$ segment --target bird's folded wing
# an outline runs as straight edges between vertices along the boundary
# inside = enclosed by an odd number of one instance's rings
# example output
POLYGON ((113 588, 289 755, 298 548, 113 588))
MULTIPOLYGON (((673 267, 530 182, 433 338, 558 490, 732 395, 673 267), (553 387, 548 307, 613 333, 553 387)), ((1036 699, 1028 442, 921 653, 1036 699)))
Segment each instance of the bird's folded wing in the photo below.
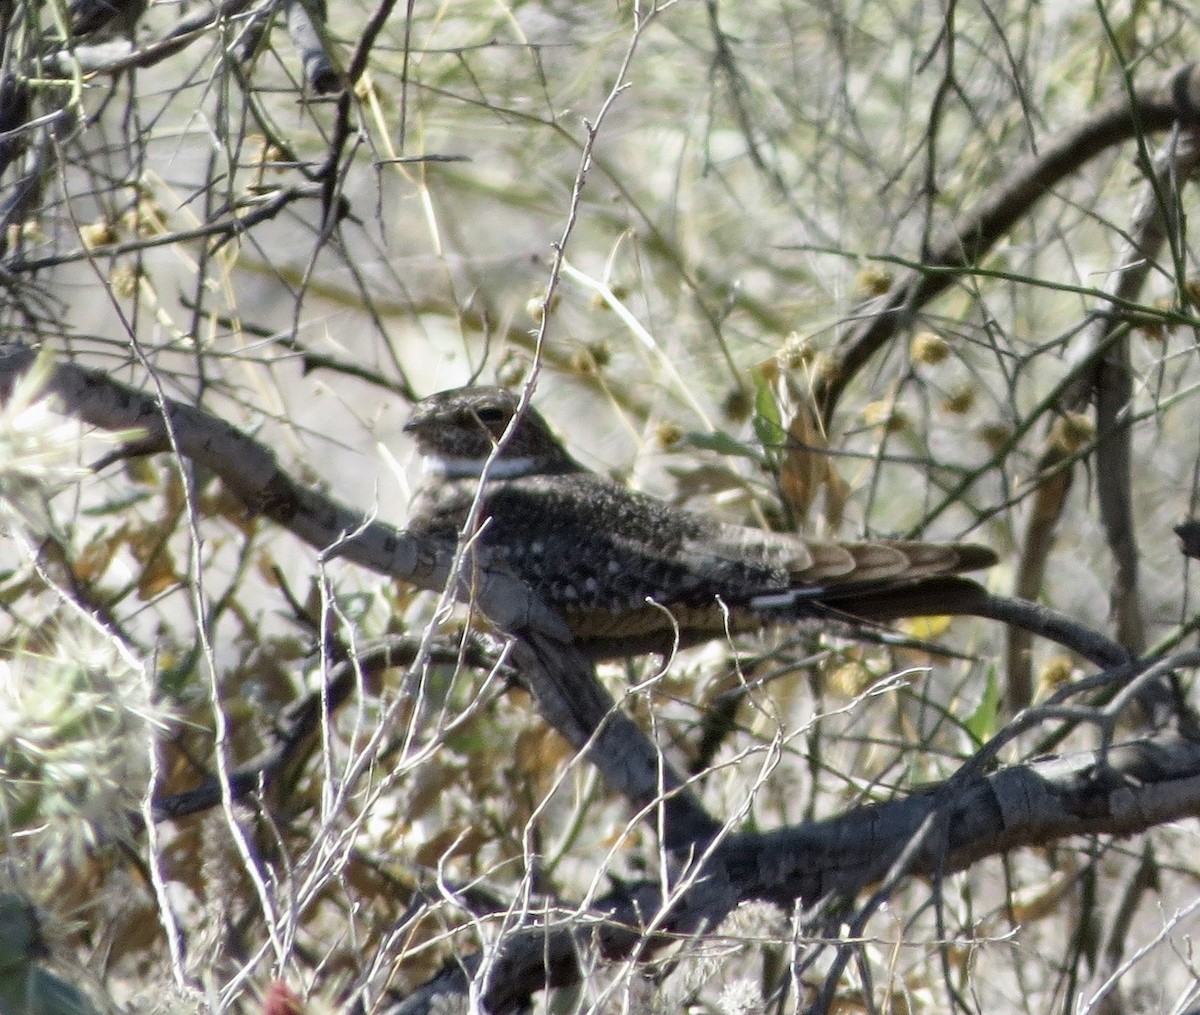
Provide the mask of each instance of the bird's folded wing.
POLYGON ((773 593, 782 596, 819 597, 824 591, 883 588, 936 576, 949 575, 989 567, 997 561, 992 550, 971 543, 938 544, 907 540, 886 540, 836 543, 803 539, 797 536, 730 525, 718 525, 710 533, 685 541, 683 550, 697 571, 717 572, 744 567, 753 560, 775 578, 752 594, 756 600, 773 593))

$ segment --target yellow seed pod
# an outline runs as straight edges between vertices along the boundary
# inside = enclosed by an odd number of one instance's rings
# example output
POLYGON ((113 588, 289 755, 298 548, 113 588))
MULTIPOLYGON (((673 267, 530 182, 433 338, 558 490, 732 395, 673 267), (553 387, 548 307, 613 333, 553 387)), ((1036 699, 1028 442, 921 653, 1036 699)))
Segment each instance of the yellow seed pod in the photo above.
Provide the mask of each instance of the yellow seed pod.
POLYGON ((588 343, 587 348, 597 368, 601 370, 610 365, 612 358, 612 347, 610 341, 602 339, 588 343))
POLYGON ((950 414, 962 415, 967 413, 974 407, 976 396, 976 390, 973 385, 965 384, 950 392, 941 405, 943 411, 950 414))
POLYGON ((980 441, 984 443, 992 453, 996 453, 1009 446, 1013 436, 1012 428, 1008 424, 998 423, 987 423, 980 426, 976 431, 976 435, 980 441))
POLYGON ((817 354, 815 344, 810 336, 792 332, 787 338, 777 353, 776 358, 779 367, 784 370, 795 371, 807 366, 812 362, 817 354))
POLYGON ((751 414, 753 407, 753 394, 749 389, 741 387, 735 387, 728 392, 723 401, 721 411, 726 420, 736 423, 744 422, 751 414))
POLYGON ((46 236, 38 221, 34 219, 28 219, 22 222, 9 224, 5 232, 6 244, 11 248, 23 243, 41 243, 46 241, 46 236))
MULTIPOLYGON (((1165 343, 1168 334, 1176 326, 1148 313, 1144 315, 1139 314, 1134 317, 1134 326, 1144 339, 1157 345, 1165 343)), ((1200 288, 1195 280, 1183 284, 1182 309, 1187 311, 1189 302, 1193 308, 1200 307, 1200 288)), ((1174 297, 1159 297, 1153 301, 1153 308, 1167 314, 1181 308, 1174 297)))
POLYGON ((161 234, 166 232, 166 220, 162 207, 152 199, 143 197, 138 203, 136 208, 128 217, 128 224, 139 237, 146 238, 161 234))
POLYGON ((83 246, 89 250, 108 245, 117 241, 117 234, 113 225, 106 218, 100 218, 93 222, 80 227, 80 236, 83 246))
POLYGON ((826 683, 827 688, 832 692, 840 694, 846 697, 854 697, 862 693, 873 683, 874 678, 867 666, 858 660, 851 660, 840 665, 831 672, 826 683))
POLYGON ((684 435, 684 430, 678 423, 671 421, 661 421, 655 429, 655 440, 660 447, 665 450, 675 446, 681 441, 684 435))
POLYGON ((1161 345, 1166 342, 1167 330, 1164 323, 1151 321, 1148 320, 1143 323, 1139 323, 1136 329, 1143 339, 1156 345, 1161 345))
POLYGON ((571 368, 575 373, 585 376, 595 376, 599 371, 599 367, 589 347, 583 346, 575 349, 572 353, 570 359, 571 368))
POLYGON ((910 358, 915 363, 930 365, 938 364, 946 360, 950 354, 950 345, 943 337, 929 330, 925 330, 915 334, 910 343, 910 358))
POLYGON ((1054 656, 1042 669, 1038 676, 1035 697, 1035 701, 1043 701, 1057 690, 1071 681, 1073 672, 1071 661, 1066 656, 1054 656))
MULTIPOLYGON (((544 291, 535 291, 529 298, 524 306, 527 314, 535 323, 540 324, 546 309, 546 295, 544 291)), ((552 315, 559 305, 559 297, 556 291, 549 301, 549 311, 552 315)))
POLYGON ((523 383, 529 372, 529 362, 519 353, 510 350, 496 368, 496 383, 502 387, 513 388, 523 383))
POLYGON ((855 280, 855 290, 860 294, 867 297, 879 296, 889 291, 894 281, 893 275, 888 271, 877 266, 868 266, 859 271, 855 280))
POLYGON ((1050 443, 1068 455, 1077 451, 1095 437, 1095 423, 1088 414, 1077 412, 1068 412, 1058 417, 1051 428, 1050 443))
POLYGON ((131 298, 135 293, 138 285, 139 277, 138 272, 131 266, 120 266, 113 269, 110 278, 110 285, 114 294, 121 298, 131 298))
POLYGON ((896 406, 894 401, 890 399, 882 399, 867 404, 863 410, 863 419, 868 425, 882 427, 887 433, 899 433, 909 428, 909 420, 905 412, 896 406))

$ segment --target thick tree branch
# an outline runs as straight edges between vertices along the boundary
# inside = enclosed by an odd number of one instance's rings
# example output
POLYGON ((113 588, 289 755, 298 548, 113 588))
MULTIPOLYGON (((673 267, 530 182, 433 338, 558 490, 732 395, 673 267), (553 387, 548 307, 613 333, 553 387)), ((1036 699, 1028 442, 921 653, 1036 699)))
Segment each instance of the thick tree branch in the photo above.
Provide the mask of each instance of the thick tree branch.
POLYGON ((664 899, 657 881, 623 884, 584 913, 558 909, 549 920, 539 914, 480 953, 450 963, 432 980, 385 1011, 390 1015, 418 1015, 466 994, 472 978, 487 968, 480 999, 486 1012, 520 1012, 537 990, 578 982, 587 957, 648 960, 666 943, 718 924, 740 903, 766 900, 790 910, 796 903, 809 908, 827 898, 851 898, 890 875, 902 857, 906 874, 936 878, 1020 846, 1045 845, 1073 835, 1129 835, 1200 812, 1200 744, 1170 733, 1133 742, 1100 754, 1087 752, 1014 766, 964 782, 956 778, 914 792, 907 798, 859 807, 842 816, 762 834, 732 836, 715 847, 679 888, 664 899), (656 933, 648 938, 645 931, 654 922, 656 933))

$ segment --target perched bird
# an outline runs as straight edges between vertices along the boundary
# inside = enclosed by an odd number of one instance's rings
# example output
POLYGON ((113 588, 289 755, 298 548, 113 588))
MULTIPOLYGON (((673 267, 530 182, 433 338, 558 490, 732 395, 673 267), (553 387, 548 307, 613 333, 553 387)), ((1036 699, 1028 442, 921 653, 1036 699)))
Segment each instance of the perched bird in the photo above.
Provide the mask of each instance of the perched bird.
POLYGON ((975 583, 948 576, 993 565, 997 556, 982 545, 891 540, 833 543, 729 524, 672 506, 589 471, 572 458, 535 409, 520 411, 518 397, 502 388, 475 386, 440 392, 417 403, 406 426, 433 475, 412 504, 410 531, 451 541, 458 541, 477 495, 484 466, 499 444, 487 472, 480 513, 479 541, 561 615, 578 646, 596 658, 618 657, 696 643, 722 635, 807 618, 870 620, 948 612, 948 597, 980 588, 975 583))
POLYGON ((148 0, 71 0, 68 9, 72 33, 75 38, 95 41, 97 36, 116 36, 133 37, 137 23, 147 9, 148 0))

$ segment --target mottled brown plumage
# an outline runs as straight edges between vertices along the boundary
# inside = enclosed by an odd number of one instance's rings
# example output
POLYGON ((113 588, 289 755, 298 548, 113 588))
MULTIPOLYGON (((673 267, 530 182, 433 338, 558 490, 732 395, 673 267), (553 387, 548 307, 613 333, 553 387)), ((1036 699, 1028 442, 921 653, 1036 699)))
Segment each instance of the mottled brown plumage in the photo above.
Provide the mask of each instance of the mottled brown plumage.
POLYGON ((438 393, 418 403, 406 427, 435 473, 414 504, 409 527, 415 532, 452 541, 459 538, 478 490, 481 470, 501 440, 500 450, 490 463, 482 503, 480 540, 561 614, 579 644, 597 656, 619 656, 671 645, 677 633, 684 644, 768 624, 821 616, 899 616, 943 611, 947 586, 943 582, 927 610, 921 588, 929 580, 989 566, 997 560, 992 550, 972 544, 939 544, 899 540, 831 543, 720 522, 630 490, 581 467, 564 449, 541 417, 529 406, 518 415, 518 397, 500 388, 472 387, 438 393))

